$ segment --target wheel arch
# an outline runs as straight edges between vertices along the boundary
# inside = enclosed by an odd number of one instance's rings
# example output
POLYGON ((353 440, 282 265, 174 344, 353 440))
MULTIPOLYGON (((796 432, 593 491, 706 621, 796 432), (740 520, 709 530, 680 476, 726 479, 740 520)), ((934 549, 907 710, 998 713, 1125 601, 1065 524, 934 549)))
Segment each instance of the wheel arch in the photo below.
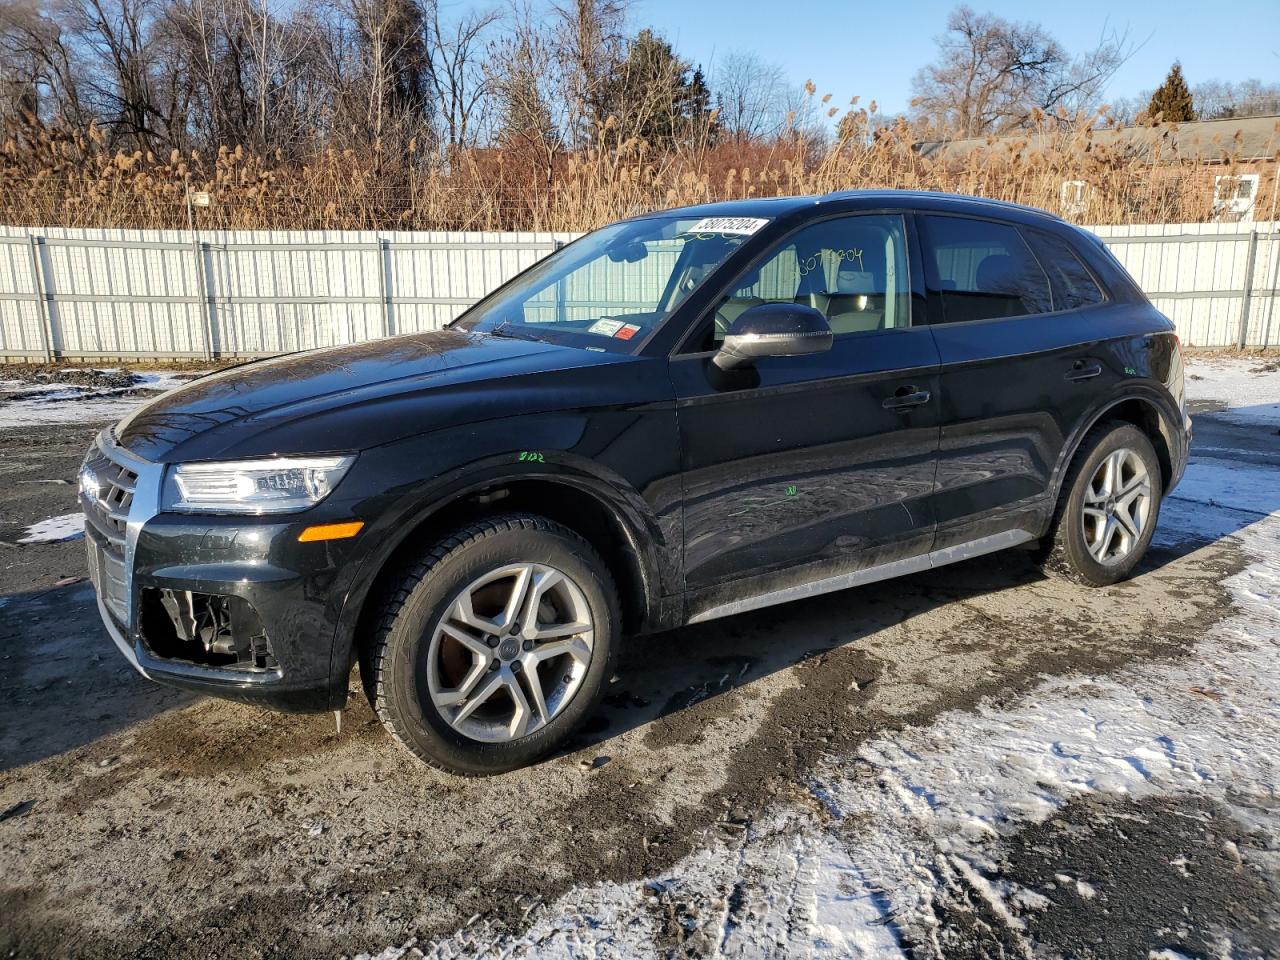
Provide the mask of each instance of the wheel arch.
POLYGON ((1152 389, 1150 392, 1129 393, 1109 399, 1082 419, 1064 445, 1054 470, 1052 492, 1055 503, 1060 494, 1062 483, 1072 463, 1080 452, 1080 446, 1090 431, 1102 421, 1115 420, 1130 423, 1142 430, 1151 441, 1159 462, 1162 480, 1162 491, 1169 490, 1176 472, 1176 461, 1182 453, 1173 415, 1168 402, 1152 389))
POLYGON ((368 558, 344 605, 331 660, 332 699, 336 708, 345 701, 348 676, 387 586, 409 559, 456 528, 486 516, 524 511, 561 523, 586 539, 601 555, 616 580, 623 617, 623 633, 632 633, 663 625, 661 531, 656 519, 645 511, 640 497, 597 475, 574 470, 550 470, 542 474, 484 474, 415 505, 394 524, 395 533, 375 556, 368 558))

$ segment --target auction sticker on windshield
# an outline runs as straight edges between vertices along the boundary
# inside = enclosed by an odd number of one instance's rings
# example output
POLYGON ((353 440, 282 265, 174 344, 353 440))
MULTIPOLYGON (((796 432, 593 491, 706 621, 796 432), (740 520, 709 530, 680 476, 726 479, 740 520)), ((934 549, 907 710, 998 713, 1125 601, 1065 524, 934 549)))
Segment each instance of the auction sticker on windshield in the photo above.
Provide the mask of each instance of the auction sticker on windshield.
POLYGON ((624 325, 622 321, 607 319, 599 319, 588 328, 588 332, 611 337, 615 335, 624 325))
POLYGON ((701 220, 688 229, 687 233, 713 233, 743 235, 750 235, 755 233, 770 221, 766 218, 724 217, 709 217, 701 220))

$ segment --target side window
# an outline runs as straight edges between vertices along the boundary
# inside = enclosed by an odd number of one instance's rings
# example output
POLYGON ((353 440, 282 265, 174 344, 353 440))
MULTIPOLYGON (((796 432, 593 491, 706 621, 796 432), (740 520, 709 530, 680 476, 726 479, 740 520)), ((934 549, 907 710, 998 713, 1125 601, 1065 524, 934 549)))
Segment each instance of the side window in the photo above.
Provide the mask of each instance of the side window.
POLYGON ((1016 229, 1008 225, 962 217, 942 216, 923 216, 926 281, 931 301, 941 302, 943 322, 960 322, 1049 312, 1053 307, 1048 279, 1016 229))
POLYGON ((1054 310, 1070 310, 1103 302, 1105 298, 1095 279, 1072 248, 1060 238, 1038 230, 1025 230, 1024 234, 1040 263, 1048 274, 1053 296, 1054 310))
POLYGON ((737 281, 737 286, 717 304, 712 327, 691 346, 695 350, 713 349, 721 342, 733 322, 750 307, 769 302, 800 303, 823 311, 836 336, 910 326, 911 321, 907 250, 902 217, 891 215, 857 215, 813 224, 788 237, 737 281))

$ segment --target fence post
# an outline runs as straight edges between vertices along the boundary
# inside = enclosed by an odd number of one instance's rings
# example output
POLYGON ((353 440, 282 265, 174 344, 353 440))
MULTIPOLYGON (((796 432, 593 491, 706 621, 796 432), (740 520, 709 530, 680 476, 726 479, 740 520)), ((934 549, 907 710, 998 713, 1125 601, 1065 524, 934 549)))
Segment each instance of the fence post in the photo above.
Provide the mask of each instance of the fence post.
POLYGON ((1242 350, 1246 347, 1253 289, 1253 281, 1257 250, 1258 234, 1256 228, 1250 231, 1247 253, 1247 258, 1242 297, 1238 339, 1238 349, 1242 350))
POLYGON ((205 361, 214 359, 214 317, 218 311, 218 305, 215 301, 209 270, 205 270, 205 253, 210 251, 209 244, 205 243, 192 227, 191 238, 191 249, 196 258, 196 282, 201 314, 205 316, 199 327, 204 335, 205 361))
MULTIPOLYGON (((556 320, 563 323, 567 318, 567 308, 566 304, 567 296, 565 282, 563 277, 556 283, 556 320)), ((557 252, 566 245, 563 241, 557 239, 553 241, 553 252, 557 252)))
POLYGON ((388 280, 390 273, 390 257, 389 242, 378 236, 375 241, 378 255, 378 263, 379 297, 382 305, 383 335, 389 337, 392 333, 392 305, 388 280))
POLYGON ((35 235, 28 234, 29 250, 33 287, 36 300, 44 356, 46 363, 52 363, 54 358, 53 347, 53 330, 37 239, 35 235))

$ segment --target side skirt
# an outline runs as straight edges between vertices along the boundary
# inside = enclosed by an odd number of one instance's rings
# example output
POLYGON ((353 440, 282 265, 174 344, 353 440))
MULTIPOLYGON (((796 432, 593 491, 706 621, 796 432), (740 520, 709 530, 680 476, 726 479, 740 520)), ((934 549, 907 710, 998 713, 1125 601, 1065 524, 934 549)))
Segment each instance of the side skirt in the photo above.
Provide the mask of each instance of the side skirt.
POLYGON ((851 572, 756 595, 718 605, 695 615, 687 621, 691 624, 738 614, 782 603, 789 602, 923 571, 1010 548, 1037 539, 1033 534, 1025 530, 1009 530, 914 557, 901 559, 851 572))

